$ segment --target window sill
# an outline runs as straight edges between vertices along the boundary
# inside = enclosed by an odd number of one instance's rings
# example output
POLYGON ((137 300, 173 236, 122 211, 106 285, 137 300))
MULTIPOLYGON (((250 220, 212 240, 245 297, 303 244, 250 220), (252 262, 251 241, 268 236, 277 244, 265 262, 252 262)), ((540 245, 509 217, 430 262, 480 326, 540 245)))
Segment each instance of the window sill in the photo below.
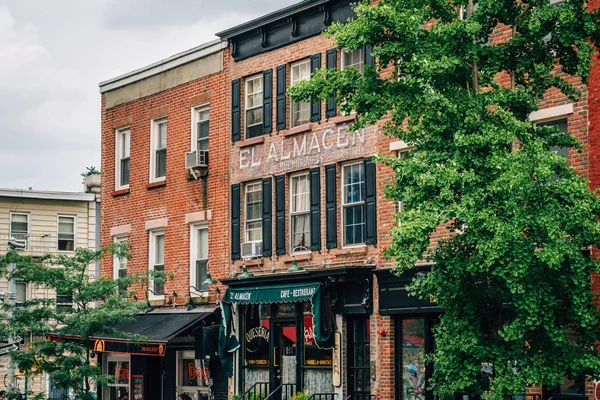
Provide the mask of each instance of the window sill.
POLYGON ((130 193, 131 189, 129 188, 126 188, 117 190, 111 192, 111 196, 114 197, 125 195, 130 193))
POLYGON ((349 247, 345 247, 334 252, 333 253, 336 257, 338 256, 355 255, 360 255, 367 254, 368 250, 368 246, 366 245, 356 245, 358 246, 349 247))
POLYGON ((291 255, 280 256, 279 259, 285 263, 291 263, 294 259, 297 261, 304 261, 311 260, 312 258, 312 252, 302 252, 300 253, 294 253, 291 255))
POLYGON ((241 268, 245 265, 246 267, 253 266, 261 266, 263 263, 262 255, 261 258, 253 259, 244 261, 242 260, 236 260, 233 265, 241 268))
POLYGON ((307 132, 311 130, 311 125, 312 124, 308 123, 287 130, 281 131, 279 132, 285 137, 290 136, 298 134, 307 132))
POLYGON ((265 139, 265 137, 263 136, 253 138, 244 140, 239 143, 239 148, 242 148, 250 146, 257 144, 264 143, 265 139))
POLYGON ((162 181, 152 182, 145 185, 146 189, 152 189, 154 188, 166 186, 166 180, 160 180, 162 181))
POLYGON ((337 124, 345 123, 347 122, 354 121, 356 117, 356 113, 352 113, 351 115, 345 115, 347 116, 341 115, 335 117, 331 117, 332 120, 337 124))

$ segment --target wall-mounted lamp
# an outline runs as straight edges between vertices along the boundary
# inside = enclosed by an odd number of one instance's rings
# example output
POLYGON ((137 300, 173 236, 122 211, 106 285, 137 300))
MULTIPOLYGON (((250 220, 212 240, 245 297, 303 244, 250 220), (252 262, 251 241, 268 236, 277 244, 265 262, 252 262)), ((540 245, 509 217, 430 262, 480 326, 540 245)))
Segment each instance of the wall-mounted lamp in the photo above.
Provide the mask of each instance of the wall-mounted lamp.
POLYGON ((207 285, 212 285, 217 284, 217 281, 212 278, 210 274, 209 268, 209 264, 210 264, 212 260, 209 260, 206 265, 206 279, 202 282, 202 286, 207 285))
POLYGON ((249 278, 254 277, 254 274, 249 272, 247 269, 246 265, 244 264, 242 267, 242 272, 238 275, 238 279, 245 279, 249 278))
MULTIPOLYGON (((191 289, 193 289, 199 292, 201 291, 196 287, 192 285, 188 287, 188 300, 187 311, 191 311, 197 308, 193 302, 193 300, 191 294, 191 289)), ((215 290, 217 294, 217 304, 219 301, 220 288, 218 287, 215 289, 209 289, 205 291, 215 290)))
POLYGON ((378 334, 382 337, 386 337, 387 333, 385 329, 385 327, 380 327, 378 330, 378 334))
POLYGON ((297 246, 292 249, 292 263, 289 269, 286 271, 291 273, 303 271, 305 269, 304 268, 298 265, 295 259, 294 253, 298 250, 303 250, 308 252, 310 250, 305 246, 297 246))

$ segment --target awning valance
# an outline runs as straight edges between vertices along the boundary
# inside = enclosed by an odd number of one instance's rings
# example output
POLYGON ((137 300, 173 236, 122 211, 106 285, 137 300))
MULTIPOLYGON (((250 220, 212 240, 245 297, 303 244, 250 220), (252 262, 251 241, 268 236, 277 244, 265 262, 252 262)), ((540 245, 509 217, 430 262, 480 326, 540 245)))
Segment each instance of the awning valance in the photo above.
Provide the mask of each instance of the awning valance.
POLYGON ((238 288, 228 288, 224 296, 223 301, 228 303, 249 304, 287 303, 307 301, 311 301, 317 292, 321 284, 319 283, 296 283, 298 284, 278 285, 262 286, 238 288))

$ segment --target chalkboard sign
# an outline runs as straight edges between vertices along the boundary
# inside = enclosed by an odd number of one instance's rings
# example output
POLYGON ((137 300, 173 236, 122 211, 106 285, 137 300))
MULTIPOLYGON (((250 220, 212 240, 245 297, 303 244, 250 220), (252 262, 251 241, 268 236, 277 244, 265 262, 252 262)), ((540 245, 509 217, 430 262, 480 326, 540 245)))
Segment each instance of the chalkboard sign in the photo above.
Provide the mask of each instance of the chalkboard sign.
POLYGON ((132 375, 133 388, 132 393, 132 400, 144 400, 144 376, 142 375, 132 375))

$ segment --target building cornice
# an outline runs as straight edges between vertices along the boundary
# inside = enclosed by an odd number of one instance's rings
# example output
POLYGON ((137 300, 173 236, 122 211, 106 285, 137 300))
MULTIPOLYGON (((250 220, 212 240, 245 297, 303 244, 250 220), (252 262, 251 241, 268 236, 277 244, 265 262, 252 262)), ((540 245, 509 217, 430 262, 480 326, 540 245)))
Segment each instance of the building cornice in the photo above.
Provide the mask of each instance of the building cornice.
POLYGON ((99 83, 100 93, 104 93, 156 75, 221 51, 227 47, 227 42, 219 39, 216 39, 186 51, 174 55, 168 58, 159 61, 138 69, 108 80, 99 83))

